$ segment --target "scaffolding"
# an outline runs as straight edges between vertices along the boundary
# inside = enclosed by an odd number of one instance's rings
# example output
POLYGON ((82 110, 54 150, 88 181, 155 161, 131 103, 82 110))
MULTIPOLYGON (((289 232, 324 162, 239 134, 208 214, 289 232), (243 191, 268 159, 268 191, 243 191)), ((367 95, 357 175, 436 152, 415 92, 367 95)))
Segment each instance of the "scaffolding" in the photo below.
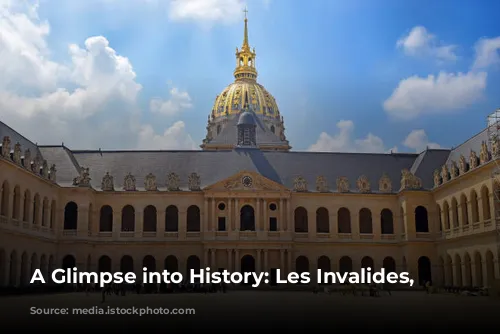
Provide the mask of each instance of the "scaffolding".
POLYGON ((488 147, 491 154, 491 158, 494 164, 491 175, 492 179, 492 184, 494 203, 493 202, 494 208, 495 216, 491 218, 492 224, 494 224, 496 234, 497 262, 500 257, 500 225, 497 221, 500 217, 500 157, 497 150, 493 148, 500 143, 500 107, 488 116, 487 130, 488 136, 488 147))

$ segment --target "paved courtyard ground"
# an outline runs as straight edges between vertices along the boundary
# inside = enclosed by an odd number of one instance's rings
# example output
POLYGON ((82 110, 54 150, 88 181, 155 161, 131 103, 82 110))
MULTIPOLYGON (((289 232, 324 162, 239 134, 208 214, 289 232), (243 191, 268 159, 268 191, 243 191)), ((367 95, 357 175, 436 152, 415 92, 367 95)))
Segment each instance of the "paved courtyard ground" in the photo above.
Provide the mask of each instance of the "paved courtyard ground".
POLYGON ((500 301, 486 297, 471 297, 440 294, 428 295, 423 292, 393 292, 393 296, 370 297, 315 294, 308 292, 272 292, 250 291, 231 291, 226 294, 160 294, 146 295, 108 296, 106 302, 101 303, 101 294, 70 293, 62 294, 0 297, 1 324, 6 325, 16 323, 20 326, 36 326, 40 329, 44 326, 58 326, 67 324, 76 329, 88 329, 111 328, 125 331, 135 325, 146 325, 150 324, 194 330, 202 327, 215 328, 212 324, 216 324, 217 328, 222 328, 236 322, 245 328, 263 325, 265 330, 271 323, 278 329, 296 329, 300 327, 318 326, 328 328, 341 325, 347 327, 374 326, 374 328, 393 326, 409 326, 414 329, 420 326, 424 329, 431 323, 448 327, 453 326, 484 326, 498 322, 500 301), (181 315, 81 315, 70 314, 82 308, 106 311, 110 308, 134 308, 138 309, 142 308, 183 309, 185 313, 196 313, 181 315), (67 309, 68 315, 30 315, 31 307, 42 308, 46 310, 67 309))

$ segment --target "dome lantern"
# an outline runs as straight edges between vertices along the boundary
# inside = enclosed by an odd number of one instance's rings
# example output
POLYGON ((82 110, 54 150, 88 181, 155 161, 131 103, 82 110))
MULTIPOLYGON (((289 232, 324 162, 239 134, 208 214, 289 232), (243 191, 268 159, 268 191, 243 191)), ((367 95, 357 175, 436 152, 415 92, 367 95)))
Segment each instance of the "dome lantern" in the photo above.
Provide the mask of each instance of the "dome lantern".
POLYGON ((247 80, 256 81, 257 75, 255 64, 255 60, 256 56, 255 49, 251 50, 248 40, 248 26, 247 11, 245 8, 244 31, 244 36, 243 43, 241 49, 236 48, 236 68, 234 72, 234 76, 236 80, 247 80))

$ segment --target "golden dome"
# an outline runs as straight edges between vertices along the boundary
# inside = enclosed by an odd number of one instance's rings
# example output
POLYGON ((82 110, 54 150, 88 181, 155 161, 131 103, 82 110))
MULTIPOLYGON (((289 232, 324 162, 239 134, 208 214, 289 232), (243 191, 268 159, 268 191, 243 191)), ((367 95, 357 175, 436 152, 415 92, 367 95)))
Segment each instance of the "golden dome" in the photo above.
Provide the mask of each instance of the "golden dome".
POLYGON ((234 71, 235 82, 226 87, 221 94, 217 96, 212 111, 212 116, 216 118, 218 117, 241 113, 245 107, 251 108, 256 114, 266 116, 280 118, 279 110, 276 102, 273 96, 261 85, 257 83, 257 72, 255 64, 255 60, 256 56, 255 49, 251 50, 248 40, 248 30, 246 13, 245 9, 244 34, 244 39, 241 49, 236 48, 236 67, 234 71))
POLYGON ((273 96, 261 85, 255 81, 247 80, 238 80, 225 88, 221 94, 217 96, 212 112, 214 117, 217 117, 240 113, 243 111, 243 107, 247 104, 256 114, 273 117, 279 117, 279 110, 276 102, 273 96))

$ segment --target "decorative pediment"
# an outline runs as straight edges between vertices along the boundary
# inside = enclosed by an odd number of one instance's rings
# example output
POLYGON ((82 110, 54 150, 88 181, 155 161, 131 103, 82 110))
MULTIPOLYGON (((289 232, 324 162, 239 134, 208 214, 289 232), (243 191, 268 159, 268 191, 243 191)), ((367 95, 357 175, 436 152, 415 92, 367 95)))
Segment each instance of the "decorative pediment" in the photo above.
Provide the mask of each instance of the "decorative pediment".
POLYGON ((482 141, 480 153, 480 164, 483 164, 489 161, 491 157, 490 154, 489 150, 488 152, 488 147, 486 141, 482 141))
POLYGON ((459 159, 459 173, 460 175, 465 174, 468 170, 468 164, 465 157, 462 154, 459 159))
POLYGON ((21 144, 18 142, 17 142, 14 147, 14 150, 13 159, 16 164, 21 164, 21 157, 22 153, 21 148, 21 144))
POLYGON ((307 183, 306 179, 301 176, 298 176, 294 178, 293 186, 293 190, 299 192, 305 192, 308 190, 307 187, 307 183))
POLYGON ((89 172, 89 168, 85 168, 83 166, 80 170, 80 174, 79 176, 74 178, 73 180, 73 184, 74 186, 85 187, 90 187, 90 182, 91 180, 89 172))
POLYGON ((391 180, 388 175, 384 173, 380 179, 379 182, 379 191, 382 192, 387 193, 392 192, 392 184, 391 180))
POLYGON ((446 164, 441 167, 441 177, 443 182, 447 182, 450 178, 449 169, 448 171, 448 167, 446 164))
POLYGON ((434 172, 433 176, 434 182, 434 187, 438 187, 441 183, 442 182, 441 175, 439 169, 436 169, 434 172))
POLYGON ((371 191, 370 183, 368 178, 364 175, 363 175, 359 177, 356 183, 358 190, 363 193, 367 193, 371 191))
POLYGON ((146 175, 144 183, 145 189, 147 191, 156 191, 158 190, 156 180, 156 176, 151 173, 147 174, 149 175, 146 175))
POLYGON ((50 168, 49 174, 49 178, 52 182, 56 182, 57 178, 57 173, 56 175, 57 171, 56 166, 55 164, 52 164, 50 168))
POLYGON ((179 176, 175 173, 169 173, 167 177, 167 189, 170 191, 178 191, 180 190, 179 186, 180 184, 180 180, 179 176))
POLYGON ((189 190, 194 191, 199 191, 200 189, 201 181, 200 176, 196 173, 191 173, 188 178, 188 186, 189 190))
POLYGON ((268 179, 257 173, 253 172, 242 171, 228 178, 211 185, 204 188, 205 191, 221 191, 225 192, 230 191, 289 191, 284 186, 274 181, 268 179))
POLYGON ((422 184, 421 179, 417 177, 407 169, 403 169, 402 171, 401 182, 401 189, 399 190, 413 190, 420 189, 422 188, 422 184))
POLYGON ((114 191, 114 180, 113 176, 110 175, 107 171, 105 176, 103 176, 101 184, 101 189, 104 191, 114 191))
POLYGON ((349 182, 347 177, 340 177, 338 178, 337 179, 337 191, 341 193, 345 193, 350 191, 350 187, 349 182))
POLYGON ((318 176, 316 179, 316 190, 319 192, 329 192, 329 188, 328 183, 326 177, 322 176, 318 176))
POLYGON ((24 155, 24 167, 28 169, 32 168, 31 167, 31 153, 29 148, 25 150, 24 155))
POLYGON ((469 160, 469 165, 472 170, 478 166, 478 159, 477 155, 475 151, 471 150, 469 160))
POLYGON ((3 137, 2 146, 2 156, 8 158, 10 157, 11 146, 11 141, 9 136, 5 136, 3 137))
POLYGON ((124 177, 123 190, 128 191, 135 191, 136 189, 136 180, 134 176, 130 173, 129 173, 124 177))

